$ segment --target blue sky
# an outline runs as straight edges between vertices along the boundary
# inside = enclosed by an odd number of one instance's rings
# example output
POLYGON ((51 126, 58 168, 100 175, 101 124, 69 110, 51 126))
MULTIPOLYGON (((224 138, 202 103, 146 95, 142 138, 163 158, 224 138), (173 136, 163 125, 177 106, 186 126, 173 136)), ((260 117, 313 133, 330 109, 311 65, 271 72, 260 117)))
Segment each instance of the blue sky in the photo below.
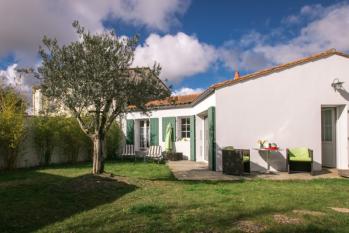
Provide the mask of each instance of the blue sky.
MULTIPOLYGON (((269 0, 265 1, 239 0, 232 1, 194 0, 167 0, 162 1, 150 0, 126 0, 92 1, 49 1, 39 0, 33 1, 7 0, 0 3, 0 39, 3 43, 0 53, 0 75, 10 80, 16 73, 14 68, 24 66, 36 66, 41 63, 37 56, 37 49, 44 34, 54 37, 66 44, 75 39, 74 34, 70 27, 72 20, 77 19, 93 32, 111 28, 116 30, 119 35, 140 35, 140 44, 136 51, 134 65, 140 66, 151 65, 155 60, 163 66, 162 79, 168 79, 177 94, 184 94, 202 90, 215 83, 233 77, 234 68, 243 74, 289 61, 334 47, 345 52, 349 52, 349 31, 342 28, 349 28, 349 5, 347 1, 296 1, 285 1, 269 0), (18 14, 12 14, 15 8, 18 14)), ((29 79, 23 81, 23 90, 27 92, 36 81, 29 79)))

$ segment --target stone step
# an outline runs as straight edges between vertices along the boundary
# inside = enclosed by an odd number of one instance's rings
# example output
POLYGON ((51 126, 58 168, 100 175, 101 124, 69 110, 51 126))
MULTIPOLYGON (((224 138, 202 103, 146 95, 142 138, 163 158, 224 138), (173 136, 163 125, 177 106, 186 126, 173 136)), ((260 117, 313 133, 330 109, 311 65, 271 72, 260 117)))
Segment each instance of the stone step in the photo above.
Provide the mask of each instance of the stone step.
POLYGON ((349 178, 349 169, 341 170, 343 169, 339 170, 338 169, 338 173, 340 176, 349 178))

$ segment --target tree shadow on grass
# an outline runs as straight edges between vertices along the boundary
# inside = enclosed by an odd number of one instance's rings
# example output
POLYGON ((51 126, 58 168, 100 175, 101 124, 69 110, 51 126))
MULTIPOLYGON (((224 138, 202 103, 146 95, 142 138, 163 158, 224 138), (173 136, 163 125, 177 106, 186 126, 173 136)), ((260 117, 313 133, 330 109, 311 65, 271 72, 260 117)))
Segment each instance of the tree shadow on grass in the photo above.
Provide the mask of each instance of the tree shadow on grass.
POLYGON ((33 177, 32 183, 28 182, 11 184, 11 182, 6 182, 0 183, 0 232, 31 232, 39 229, 43 227, 63 220, 75 214, 93 209, 101 205, 112 202, 133 191, 138 187, 106 177, 95 176, 90 174, 72 178, 31 171, 27 174, 33 177))

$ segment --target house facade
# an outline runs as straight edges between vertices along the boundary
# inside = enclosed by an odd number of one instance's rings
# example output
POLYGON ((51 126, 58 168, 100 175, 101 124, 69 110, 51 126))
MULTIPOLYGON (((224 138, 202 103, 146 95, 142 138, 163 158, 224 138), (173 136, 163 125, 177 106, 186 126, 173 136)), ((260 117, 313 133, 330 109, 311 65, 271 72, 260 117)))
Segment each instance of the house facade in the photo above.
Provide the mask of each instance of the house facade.
POLYGON ((183 154, 185 158, 195 161, 207 161, 215 156, 213 149, 215 133, 214 127, 215 121, 215 109, 216 101, 214 93, 207 93, 205 97, 201 95, 193 95, 174 97, 174 100, 166 101, 159 103, 153 103, 154 107, 149 113, 145 114, 135 111, 127 114, 122 125, 126 136, 126 143, 130 144, 134 144, 136 151, 142 150, 146 150, 149 145, 159 145, 164 147, 166 125, 170 122, 173 127, 174 150, 183 154), (205 130, 211 127, 211 131, 205 130))
POLYGON ((265 155, 256 150, 258 140, 266 140, 277 144, 281 148, 280 152, 272 155, 270 159, 271 170, 286 171, 286 149, 294 147, 308 147, 314 151, 313 169, 319 171, 323 166, 341 169, 348 169, 349 159, 348 144, 349 56, 335 50, 330 50, 309 57, 219 83, 212 86, 199 95, 176 97, 172 100, 154 102, 151 106, 150 112, 146 114, 136 111, 128 112, 122 122, 127 143, 135 145, 135 150, 146 150, 149 145, 161 145, 164 149, 164 134, 166 126, 170 122, 173 126, 175 151, 182 153, 189 160, 206 162, 211 170, 222 171, 222 148, 229 146, 241 149, 250 149, 251 171, 263 171, 268 167, 265 155))

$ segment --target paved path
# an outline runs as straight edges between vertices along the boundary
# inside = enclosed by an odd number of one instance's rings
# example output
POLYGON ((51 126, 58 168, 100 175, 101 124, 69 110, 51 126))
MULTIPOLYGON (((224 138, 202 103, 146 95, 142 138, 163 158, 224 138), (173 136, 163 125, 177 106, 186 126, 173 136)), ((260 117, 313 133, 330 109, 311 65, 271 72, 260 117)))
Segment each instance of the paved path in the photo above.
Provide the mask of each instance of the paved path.
POLYGON ((190 161, 186 160, 181 161, 168 161, 168 165, 175 177, 179 180, 242 180, 242 179, 246 180, 258 178, 262 179, 279 180, 307 180, 323 178, 342 178, 338 174, 337 169, 328 169, 316 174, 313 176, 309 173, 295 173, 289 174, 286 172, 279 172, 270 174, 256 173, 252 173, 249 175, 241 177, 237 176, 226 175, 221 172, 209 171, 207 163, 190 161))
POLYGON ((224 175, 222 172, 217 172, 208 170, 208 164, 203 162, 197 162, 185 160, 180 160, 182 161, 168 161, 168 165, 175 177, 179 180, 240 180, 241 178, 237 176, 224 175))

